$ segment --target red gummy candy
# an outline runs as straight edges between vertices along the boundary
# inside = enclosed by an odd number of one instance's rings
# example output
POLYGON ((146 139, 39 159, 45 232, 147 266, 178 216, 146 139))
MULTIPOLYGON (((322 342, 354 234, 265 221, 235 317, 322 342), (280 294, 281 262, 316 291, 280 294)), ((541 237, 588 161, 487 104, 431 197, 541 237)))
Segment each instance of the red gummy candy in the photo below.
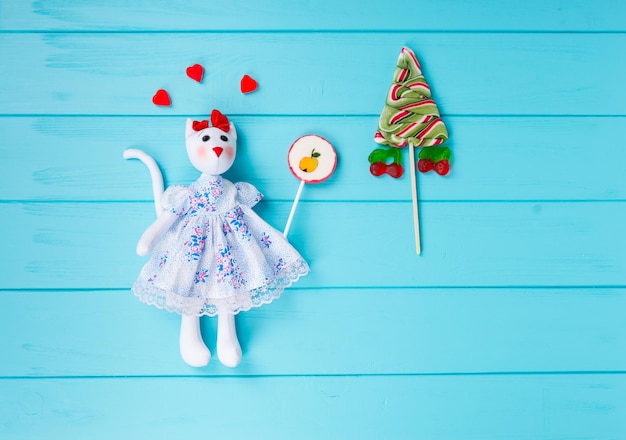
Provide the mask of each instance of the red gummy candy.
POLYGON ((417 168, 420 172, 425 173, 429 172, 435 168, 435 165, 432 160, 428 159, 420 159, 417 163, 417 168))
POLYGON ((198 64, 195 64, 186 68, 186 75, 197 82, 201 82, 204 74, 204 69, 202 65, 198 64))
POLYGON ((158 106, 170 106, 171 104, 171 100, 167 91, 163 89, 159 89, 155 94, 152 99, 153 104, 154 104, 158 106))
POLYGON ((387 165, 386 170, 387 174, 393 178, 400 178, 403 174, 403 170, 404 172, 402 165, 401 165, 397 163, 393 163, 389 165, 387 165))
POLYGON ((447 175, 450 169, 450 165, 449 161, 444 159, 444 160, 439 161, 434 165, 434 169, 436 173, 442 176, 447 175))
POLYGON ((375 176, 380 176, 385 173, 387 166, 385 163, 381 162, 373 162, 370 166, 370 173, 375 176))
POLYGON ((242 93, 245 94, 251 93, 257 89, 258 85, 257 81, 250 76, 246 74, 242 78, 240 82, 240 88, 242 93))

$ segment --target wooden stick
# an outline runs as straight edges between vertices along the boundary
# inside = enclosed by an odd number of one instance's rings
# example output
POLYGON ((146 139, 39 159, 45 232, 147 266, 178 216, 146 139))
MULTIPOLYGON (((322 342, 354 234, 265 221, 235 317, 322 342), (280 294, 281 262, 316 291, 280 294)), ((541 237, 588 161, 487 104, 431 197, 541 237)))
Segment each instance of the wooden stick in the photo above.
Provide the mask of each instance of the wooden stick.
POLYGON ((418 203, 417 186, 416 167, 414 146, 409 142, 409 163, 411 179, 412 191, 412 205, 413 209, 414 231, 415 237, 416 251, 417 255, 421 255, 421 248, 420 231, 419 220, 418 203))
POLYGON ((299 186, 290 212, 284 232, 284 236, 287 237, 289 231, 291 226, 299 200, 305 184, 305 180, 301 180, 301 182, 299 186))

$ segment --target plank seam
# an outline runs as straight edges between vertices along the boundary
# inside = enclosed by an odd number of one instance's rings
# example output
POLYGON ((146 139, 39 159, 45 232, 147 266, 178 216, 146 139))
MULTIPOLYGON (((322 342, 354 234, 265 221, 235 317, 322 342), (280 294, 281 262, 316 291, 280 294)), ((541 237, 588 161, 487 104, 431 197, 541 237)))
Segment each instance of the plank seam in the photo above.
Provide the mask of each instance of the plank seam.
MULTIPOLYGON (((188 116, 190 113, 171 113, 165 114, 147 113, 125 114, 96 114, 78 113, 74 114, 66 113, 0 113, 0 118, 124 118, 165 118, 177 119, 188 116)), ((549 118, 553 119, 576 118, 595 118, 599 119, 612 118, 626 118, 626 114, 535 114, 513 113, 509 114, 493 113, 469 113, 465 114, 447 113, 441 113, 442 118, 482 118, 507 119, 511 118, 530 119, 542 119, 549 118)), ((228 117, 237 118, 283 118, 287 119, 316 118, 336 118, 340 119, 355 118, 380 118, 380 113, 356 113, 352 114, 318 113, 303 114, 291 113, 287 114, 277 113, 234 113, 230 112, 228 117)))
POLYGON ((66 34, 76 35, 93 34, 97 35, 156 34, 177 34, 188 35, 209 34, 213 35, 220 34, 230 35, 235 34, 262 34, 266 35, 317 34, 334 35, 332 34, 354 35, 369 34, 367 35, 398 34, 461 34, 484 35, 502 34, 513 35, 578 35, 595 34, 618 35, 626 34, 626 30, 614 29, 566 29, 562 30, 504 29, 426 29, 422 30, 411 28, 387 29, 319 29, 309 28, 269 30, 259 29, 138 29, 131 29, 42 29, 35 30, 27 29, 6 29, 0 30, 0 34, 15 35, 66 34))
MULTIPOLYGON (((514 285, 504 285, 448 286, 427 285, 425 286, 332 286, 310 287, 298 287, 294 286, 290 288, 290 292, 304 292, 308 291, 313 292, 324 290, 349 291, 351 290, 358 291, 392 290, 396 291, 451 290, 487 290, 509 291, 532 290, 540 290, 544 291, 549 290, 555 291, 564 290, 591 290, 595 291, 606 290, 626 290, 626 285, 514 285)), ((7 294, 48 293, 52 294, 61 293, 89 293, 118 292, 118 293, 130 291, 131 285, 126 288, 122 287, 84 288, 0 288, 0 295, 7 294)))
POLYGON ((405 373, 355 374, 254 374, 247 375, 243 374, 221 374, 209 375, 205 374, 191 375, 125 375, 97 376, 93 375, 79 376, 74 375, 70 376, 1 376, 0 381, 17 380, 121 380, 132 379, 136 380, 171 379, 256 379, 313 378, 319 378, 374 377, 480 377, 491 376, 495 377, 502 376, 587 376, 594 375, 617 376, 626 375, 626 370, 574 370, 570 371, 522 371, 500 372, 496 371, 484 372, 405 373))

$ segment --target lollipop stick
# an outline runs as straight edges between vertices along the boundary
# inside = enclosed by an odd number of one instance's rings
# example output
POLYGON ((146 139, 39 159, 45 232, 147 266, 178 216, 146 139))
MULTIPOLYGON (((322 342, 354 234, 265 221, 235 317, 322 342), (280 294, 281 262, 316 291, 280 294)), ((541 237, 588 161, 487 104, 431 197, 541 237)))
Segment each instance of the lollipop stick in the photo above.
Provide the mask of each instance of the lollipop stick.
POLYGON ((412 203, 413 211, 414 231, 415 237, 416 251, 417 255, 421 255, 421 245, 420 234, 419 219, 418 204, 417 185, 416 170, 415 155, 414 146, 411 144, 409 144, 409 155, 410 159, 409 162, 412 190, 412 203))
POLYGON ((287 222, 284 232, 284 236, 287 237, 289 231, 291 226, 296 209, 303 190, 305 184, 305 180, 301 180, 301 181, 296 194, 287 222))

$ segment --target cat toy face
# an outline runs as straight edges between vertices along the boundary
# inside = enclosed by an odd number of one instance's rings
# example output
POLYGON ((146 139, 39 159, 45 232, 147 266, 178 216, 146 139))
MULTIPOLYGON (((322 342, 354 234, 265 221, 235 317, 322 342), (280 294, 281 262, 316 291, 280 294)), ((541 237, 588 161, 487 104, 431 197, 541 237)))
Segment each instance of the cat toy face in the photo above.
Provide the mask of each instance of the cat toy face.
POLYGON ((236 148, 237 134, 233 123, 231 122, 217 110, 213 110, 211 117, 212 126, 209 126, 208 121, 194 121, 188 118, 186 126, 186 147, 188 156, 190 161, 194 167, 203 173, 210 175, 218 175, 224 173, 233 165, 236 154, 236 148))

